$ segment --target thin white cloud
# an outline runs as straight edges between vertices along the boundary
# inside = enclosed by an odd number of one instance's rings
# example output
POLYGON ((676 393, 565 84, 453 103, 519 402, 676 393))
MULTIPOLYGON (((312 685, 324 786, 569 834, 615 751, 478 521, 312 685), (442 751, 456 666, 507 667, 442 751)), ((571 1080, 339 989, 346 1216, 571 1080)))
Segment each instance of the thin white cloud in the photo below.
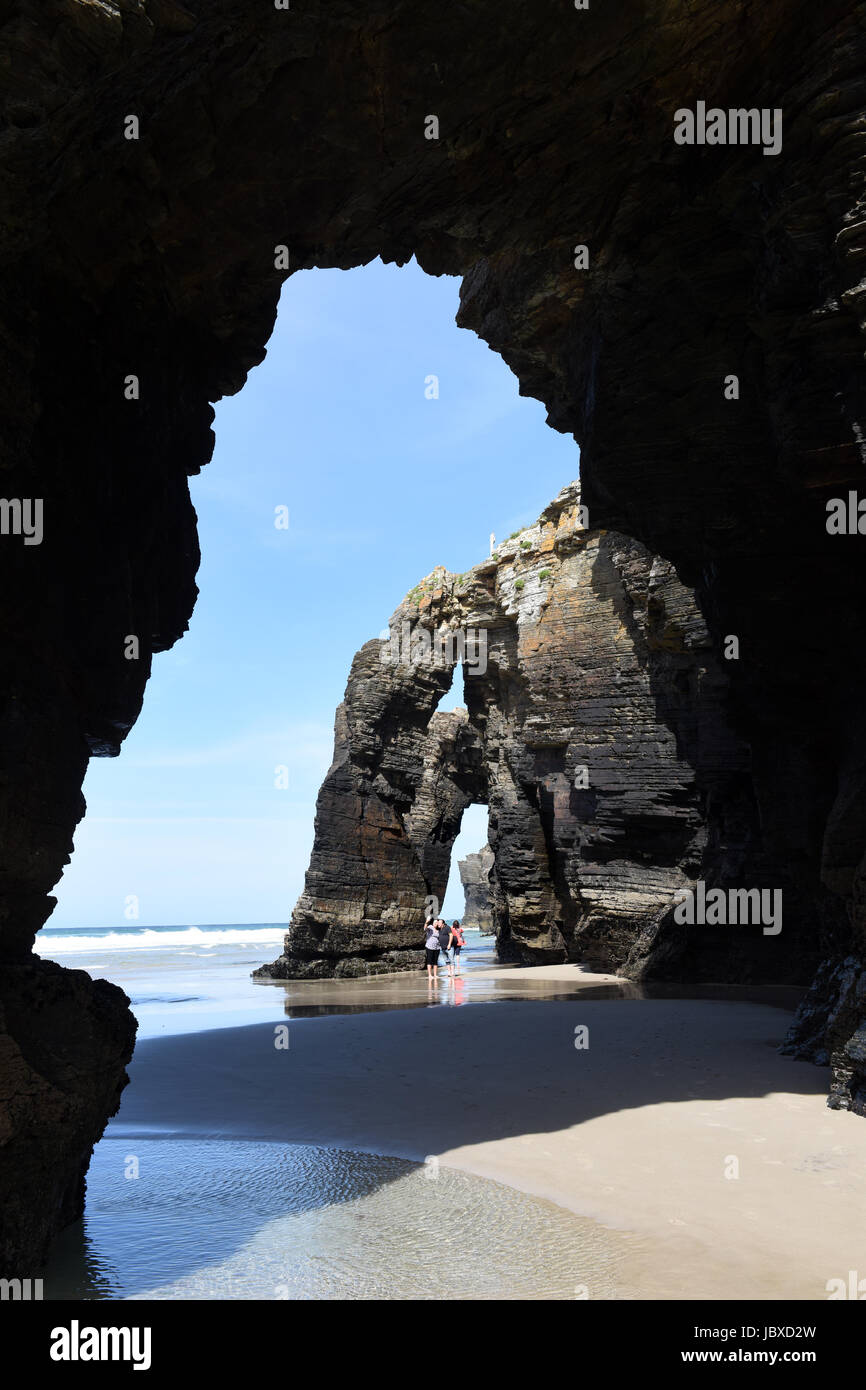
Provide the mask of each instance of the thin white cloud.
POLYGON ((88 816, 86 824, 90 825, 99 824, 192 824, 205 823, 283 825, 289 817, 270 816, 266 817, 190 816, 88 816))
POLYGON ((292 766, 320 764, 324 758, 330 761, 333 747, 333 726, 310 722, 290 725, 282 729, 250 731, 235 739, 198 748, 169 749, 145 754, 130 754, 125 760, 128 767, 153 768, 212 767, 256 763, 269 756, 292 766))

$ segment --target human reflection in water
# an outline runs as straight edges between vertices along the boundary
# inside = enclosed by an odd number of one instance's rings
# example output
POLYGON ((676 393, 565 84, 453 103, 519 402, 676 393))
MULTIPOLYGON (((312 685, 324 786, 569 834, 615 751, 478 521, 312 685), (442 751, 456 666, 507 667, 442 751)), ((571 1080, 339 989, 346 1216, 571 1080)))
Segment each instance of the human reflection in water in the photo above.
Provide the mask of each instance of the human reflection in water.
POLYGON ((461 972, 461 966, 460 957, 462 949, 466 943, 459 921, 454 921, 451 928, 451 946, 453 954, 454 968, 452 973, 459 976, 461 972))
POLYGON ((466 987, 464 979, 460 976, 450 979, 450 986, 448 996, 448 1003, 452 1005, 461 1005, 467 1002, 465 994, 466 987))

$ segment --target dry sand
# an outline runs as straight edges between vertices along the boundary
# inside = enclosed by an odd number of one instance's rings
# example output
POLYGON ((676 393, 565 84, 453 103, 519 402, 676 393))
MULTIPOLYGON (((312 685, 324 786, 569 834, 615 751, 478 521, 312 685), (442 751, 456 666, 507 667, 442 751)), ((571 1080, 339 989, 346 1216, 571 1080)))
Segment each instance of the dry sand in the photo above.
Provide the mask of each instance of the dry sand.
MULTIPOLYGON (((791 1016, 779 1008, 747 1002, 578 998, 566 1001, 519 999, 463 1007, 413 1008, 423 997, 417 977, 405 977, 406 1009, 288 1020, 289 1048, 277 1048, 274 1025, 258 1025, 145 1041, 137 1049, 115 1132, 242 1137, 324 1145, 439 1162, 511 1185, 619 1230, 639 1233, 643 1255, 634 1280, 647 1297, 827 1299, 826 1281, 866 1273, 866 1122, 826 1108, 827 1071, 776 1054, 791 1016), (589 1048, 575 1048, 575 1027, 589 1027, 589 1048)), ((509 971, 512 991, 526 973, 541 987, 575 982, 575 967, 549 967, 545 973, 509 971)), ((364 999, 366 982, 313 990, 308 999, 364 999)), ((371 981, 370 1002, 382 995, 382 985, 371 981)))

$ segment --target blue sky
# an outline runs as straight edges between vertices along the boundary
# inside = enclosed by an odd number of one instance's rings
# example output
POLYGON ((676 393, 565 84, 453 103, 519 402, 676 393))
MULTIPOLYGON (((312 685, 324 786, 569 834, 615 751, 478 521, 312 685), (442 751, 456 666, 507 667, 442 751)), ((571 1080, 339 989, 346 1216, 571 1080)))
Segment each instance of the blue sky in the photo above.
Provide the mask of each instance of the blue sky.
MULTIPOLYGON (((375 262, 359 270, 298 272, 286 285, 266 358, 238 395, 217 404, 215 458, 191 484, 201 538, 200 594, 187 635, 170 652, 157 655, 141 716, 117 759, 92 759, 85 783, 88 812, 75 837, 75 855, 55 891, 59 903, 48 927, 123 926, 128 897, 138 898, 139 925, 286 922, 301 888, 312 842, 315 797, 331 759, 333 720, 356 649, 380 633, 405 593, 438 564, 461 572, 487 555, 490 531, 501 537, 530 522, 579 468, 575 442, 547 428, 542 404, 519 397, 516 380, 501 359, 473 334, 455 327, 459 280, 426 276, 414 262, 402 268, 375 262), (274 528, 275 507, 289 508, 289 529, 274 528), (425 378, 439 377, 439 399, 425 398, 425 378), (286 767, 288 787, 275 787, 275 768, 286 767)), ((486 832, 486 809, 470 808, 456 848, 457 856, 480 847, 486 832)), ((445 903, 448 915, 463 915, 456 866, 445 903)), ((459 691, 440 707, 462 703, 459 691)))

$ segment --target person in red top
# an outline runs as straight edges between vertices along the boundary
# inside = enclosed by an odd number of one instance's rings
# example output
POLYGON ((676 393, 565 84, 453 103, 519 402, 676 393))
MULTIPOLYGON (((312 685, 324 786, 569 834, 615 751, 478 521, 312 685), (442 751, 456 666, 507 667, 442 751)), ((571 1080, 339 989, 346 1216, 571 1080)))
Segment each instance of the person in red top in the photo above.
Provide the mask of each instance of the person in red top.
POLYGON ((459 921, 454 921, 451 928, 452 934, 451 945, 453 950, 454 968, 455 974, 460 975, 460 955, 462 948, 465 944, 465 938, 460 925, 459 921))

